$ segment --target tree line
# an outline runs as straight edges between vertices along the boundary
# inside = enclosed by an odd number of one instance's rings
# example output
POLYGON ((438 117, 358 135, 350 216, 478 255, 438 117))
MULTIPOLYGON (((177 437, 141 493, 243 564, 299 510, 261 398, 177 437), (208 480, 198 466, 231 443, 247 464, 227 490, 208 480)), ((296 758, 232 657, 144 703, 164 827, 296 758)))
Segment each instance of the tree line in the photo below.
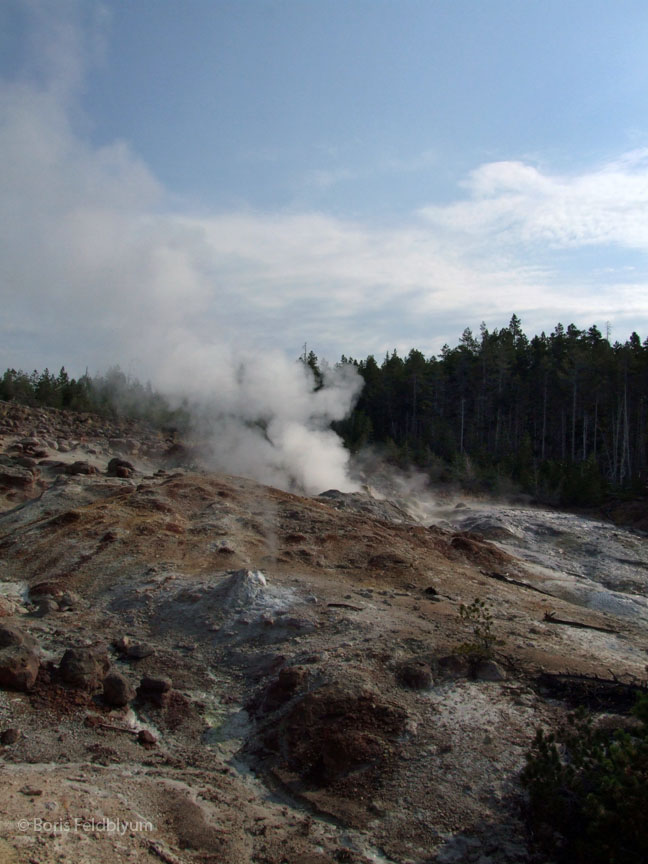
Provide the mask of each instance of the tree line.
MULTIPOLYGON (((648 343, 633 332, 627 341, 610 343, 595 325, 585 330, 559 324, 548 336, 544 332, 529 339, 522 330, 520 319, 514 314, 508 326, 490 331, 482 323, 478 337, 467 327, 455 347, 444 346, 439 356, 426 357, 414 348, 403 358, 394 349, 379 364, 372 354, 363 360, 342 356, 340 363, 354 365, 365 383, 351 416, 332 425, 353 453, 369 445, 380 449, 384 457, 402 467, 414 465, 438 482, 450 481, 483 491, 505 492, 519 487, 542 500, 570 505, 599 503, 608 491, 646 494, 648 478, 648 343)), ((71 378, 63 367, 56 376, 48 371, 27 373, 8 368, 0 380, 0 399, 64 409, 134 417, 162 426, 188 427, 187 407, 173 410, 162 395, 113 366, 105 375, 71 378)), ((314 389, 324 387, 325 373, 314 352, 306 351, 299 360, 312 370, 314 389)))
POLYGON ((63 366, 57 375, 47 370, 28 373, 21 370, 7 369, 0 380, 0 399, 32 406, 39 406, 93 413, 108 417, 123 416, 145 421, 160 426, 187 424, 186 409, 172 409, 164 397, 152 388, 150 383, 143 384, 134 377, 126 375, 117 365, 102 375, 90 376, 87 372, 77 379, 69 376, 63 366))
POLYGON ((539 498, 565 504, 595 504, 610 490, 646 491, 648 461, 648 343, 633 332, 627 342, 610 344, 595 325, 585 330, 558 324, 552 333, 527 338, 514 314, 507 328, 488 330, 483 323, 478 337, 467 327, 454 348, 445 345, 438 357, 427 358, 417 349, 402 357, 394 350, 379 364, 372 355, 360 361, 342 356, 342 362, 355 365, 365 384, 352 416, 336 427, 352 451, 367 445, 379 445, 394 462, 417 465, 436 479, 454 480, 502 492, 511 481, 539 498))

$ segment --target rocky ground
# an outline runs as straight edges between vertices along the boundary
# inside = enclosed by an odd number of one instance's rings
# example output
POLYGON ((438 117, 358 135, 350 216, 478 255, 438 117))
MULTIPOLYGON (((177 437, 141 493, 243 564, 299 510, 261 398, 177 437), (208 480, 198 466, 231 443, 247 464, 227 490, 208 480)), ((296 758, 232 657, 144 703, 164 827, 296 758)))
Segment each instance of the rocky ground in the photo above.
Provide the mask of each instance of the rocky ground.
POLYGON ((367 493, 348 495, 331 490, 315 498, 300 497, 247 480, 198 470, 175 441, 140 425, 0 403, 0 861, 36 864, 130 861, 281 864, 471 862, 537 862, 521 819, 519 773, 537 726, 551 726, 579 701, 603 713, 628 709, 622 683, 646 678, 646 632, 644 623, 596 611, 554 596, 523 562, 474 531, 414 522, 400 505, 367 493), (474 663, 464 649, 476 639, 459 610, 478 598, 491 606, 495 659, 474 663))

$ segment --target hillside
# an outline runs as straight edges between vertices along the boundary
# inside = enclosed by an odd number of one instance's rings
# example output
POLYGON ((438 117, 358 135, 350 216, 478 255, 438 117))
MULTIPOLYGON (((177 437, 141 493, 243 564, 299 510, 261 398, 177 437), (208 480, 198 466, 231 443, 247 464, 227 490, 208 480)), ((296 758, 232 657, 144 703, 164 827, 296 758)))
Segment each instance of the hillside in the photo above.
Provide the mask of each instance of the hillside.
POLYGON ((557 596, 532 567, 478 531, 459 530, 448 521, 416 522, 403 505, 371 491, 304 497, 182 463, 183 448, 143 424, 2 403, 0 407, 0 485, 4 510, 0 515, 0 807, 0 860, 10 862, 164 861, 168 864, 379 862, 534 862, 521 814, 519 774, 537 726, 552 726, 578 701, 605 712, 628 709, 625 689, 594 678, 632 682, 645 678, 647 635, 642 618, 618 617, 557 596), (475 664, 461 647, 476 637, 460 613, 478 597, 491 607, 496 658, 475 664))

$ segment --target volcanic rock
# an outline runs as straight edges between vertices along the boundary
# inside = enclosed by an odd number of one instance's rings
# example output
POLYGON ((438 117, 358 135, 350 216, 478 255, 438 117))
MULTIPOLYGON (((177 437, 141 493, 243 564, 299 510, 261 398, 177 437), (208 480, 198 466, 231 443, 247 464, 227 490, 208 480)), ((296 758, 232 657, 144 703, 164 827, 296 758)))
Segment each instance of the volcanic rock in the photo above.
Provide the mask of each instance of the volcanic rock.
POLYGON ((106 649, 90 648, 70 648, 65 651, 59 666, 59 675, 62 681, 71 687, 79 689, 93 691, 99 688, 110 665, 106 649))
POLYGON ((91 475, 97 473, 97 469, 92 465, 89 462, 80 460, 66 466, 65 473, 69 475, 91 475))
POLYGON ((168 704, 171 694, 172 683, 171 679, 165 676, 148 676, 143 676, 137 689, 137 696, 140 701, 150 703, 157 707, 163 707, 168 704))
POLYGON ((397 677, 400 683, 409 688, 416 690, 423 690, 429 688, 432 683, 432 670, 427 662, 416 660, 411 660, 404 663, 398 668, 397 677))
POLYGON ((135 695, 135 691, 127 679, 122 674, 114 670, 103 679, 103 697, 105 702, 109 705, 116 707, 124 707, 135 695))
POLYGON ((31 485, 34 481, 34 474, 29 469, 16 466, 4 465, 0 465, 0 485, 8 487, 23 488, 31 485))
POLYGON ((35 684, 40 665, 39 655, 32 649, 23 644, 4 647, 0 652, 0 687, 23 691, 31 689, 35 684))
POLYGON ((15 727, 9 727, 0 733, 0 743, 5 746, 10 746, 18 742, 22 736, 22 733, 20 729, 15 727))
POLYGON ((107 474, 110 476, 126 478, 131 476, 135 469, 131 462, 115 457, 110 460, 107 467, 107 474))

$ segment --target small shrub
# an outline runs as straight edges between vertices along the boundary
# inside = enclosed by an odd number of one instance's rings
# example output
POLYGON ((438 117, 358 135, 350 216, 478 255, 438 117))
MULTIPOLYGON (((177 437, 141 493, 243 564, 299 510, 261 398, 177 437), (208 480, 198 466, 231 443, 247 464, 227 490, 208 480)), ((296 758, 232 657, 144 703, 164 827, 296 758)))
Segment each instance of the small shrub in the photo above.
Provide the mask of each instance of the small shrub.
POLYGON ((503 643, 497 639, 492 629, 492 615, 490 611, 490 607, 486 602, 476 598, 470 605, 461 604, 459 612, 461 619, 472 630, 472 638, 460 645, 458 649, 459 653, 466 655, 474 666, 482 661, 492 659, 496 645, 503 643))
POLYGON ((641 724, 631 730, 594 729, 591 718, 582 712, 569 716, 567 724, 554 733, 538 731, 521 780, 529 792, 529 825, 536 842, 558 861, 573 864, 642 864, 648 860, 648 823, 644 817, 648 807, 648 696, 640 696, 634 711, 641 724))

